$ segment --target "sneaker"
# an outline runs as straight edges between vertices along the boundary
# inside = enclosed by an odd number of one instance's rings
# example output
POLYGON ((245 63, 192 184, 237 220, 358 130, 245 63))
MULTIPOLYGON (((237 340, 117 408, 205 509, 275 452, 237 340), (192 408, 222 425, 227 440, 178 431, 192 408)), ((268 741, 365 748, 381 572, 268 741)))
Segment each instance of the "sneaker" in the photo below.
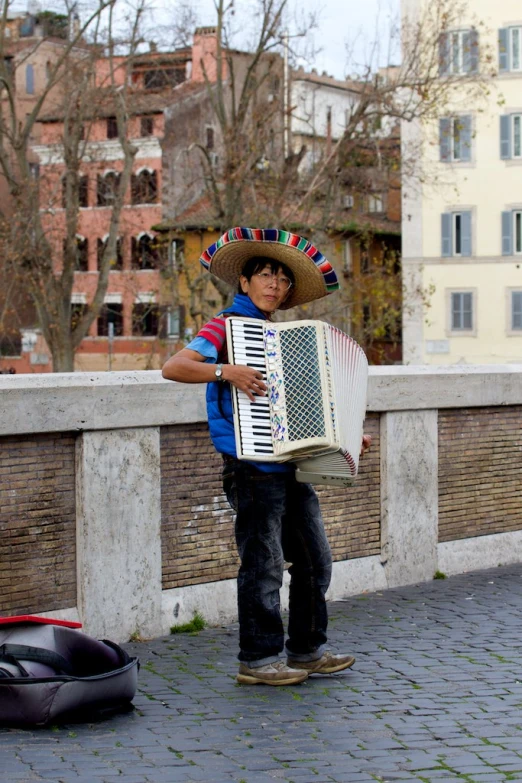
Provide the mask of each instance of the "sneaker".
POLYGON ((250 668, 245 663, 241 663, 237 677, 237 681, 242 684, 265 684, 277 686, 282 685, 289 685, 301 683, 308 677, 308 671, 295 669, 290 667, 282 661, 273 663, 254 668, 250 668))
POLYGON ((348 655, 335 655, 328 651, 318 659, 310 661, 306 661, 300 662, 288 657, 287 661, 288 665, 295 669, 299 669, 305 671, 309 674, 329 674, 338 672, 351 667, 355 662, 355 657, 348 655))

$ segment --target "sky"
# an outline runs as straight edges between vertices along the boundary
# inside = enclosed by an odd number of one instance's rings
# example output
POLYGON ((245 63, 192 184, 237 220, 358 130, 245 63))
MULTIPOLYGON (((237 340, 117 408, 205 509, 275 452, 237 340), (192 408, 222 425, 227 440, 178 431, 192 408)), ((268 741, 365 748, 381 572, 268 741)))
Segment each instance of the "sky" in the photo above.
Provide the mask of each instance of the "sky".
MULTIPOLYGON (((290 8, 290 18, 294 17, 296 8, 302 13, 315 12, 319 26, 312 33, 314 47, 317 51, 312 58, 302 62, 307 67, 315 67, 320 73, 324 71, 339 79, 356 72, 356 65, 367 64, 372 57, 377 65, 396 64, 398 59, 396 51, 389 53, 390 31, 390 21, 397 21, 400 8, 400 0, 288 0, 290 8), (375 49, 372 43, 379 40, 379 53, 375 49), (350 60, 347 50, 347 44, 353 55, 350 60)), ((213 0, 192 0, 200 25, 213 25, 215 17, 213 0)), ((247 0, 234 0, 237 10, 238 25, 242 27, 244 8, 251 9, 253 4, 247 0)), ((161 10, 162 4, 166 10, 173 0, 156 0, 158 18, 166 19, 165 10, 161 10)))
MULTIPOLYGON (((295 18, 295 13, 315 13, 318 25, 308 40, 316 50, 312 56, 301 62, 307 68, 315 67, 320 73, 324 72, 341 79, 356 73, 358 65, 367 64, 371 59, 374 66, 398 63, 397 51, 389 52, 390 32, 390 21, 397 21, 400 8, 400 0, 287 0, 290 11, 290 19, 295 18), (372 46, 378 40, 379 52, 372 46), (347 46, 352 55, 348 54, 347 46)), ((214 0, 181 0, 193 7, 199 23, 205 26, 215 24, 214 0)), ((166 26, 179 0, 149 0, 154 10, 154 18, 161 27, 166 26)), ((11 0, 10 4, 13 9, 26 10, 28 5, 63 13, 64 0, 11 0)), ((254 0, 233 0, 237 10, 236 17, 239 28, 246 29, 251 22, 254 0)), ((95 4, 95 0, 77 0, 80 9, 85 10, 95 4)), ((247 48, 239 36, 237 48, 247 48)), ((135 0, 128 0, 130 6, 135 5, 135 0)), ((154 31, 154 23, 149 27, 154 31)))

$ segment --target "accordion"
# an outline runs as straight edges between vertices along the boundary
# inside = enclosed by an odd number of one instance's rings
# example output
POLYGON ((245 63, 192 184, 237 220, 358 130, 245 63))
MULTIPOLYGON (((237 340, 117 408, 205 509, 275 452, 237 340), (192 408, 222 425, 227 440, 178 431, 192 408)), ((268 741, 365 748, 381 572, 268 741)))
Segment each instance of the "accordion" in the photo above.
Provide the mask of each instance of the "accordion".
POLYGON ((234 425, 238 458, 258 462, 280 462, 291 461, 296 464, 296 480, 318 484, 349 485, 357 474, 366 407, 368 364, 364 352, 354 340, 339 330, 322 321, 311 320, 277 323, 231 316, 225 322, 230 363, 247 365, 260 371, 267 386, 267 395, 251 401, 246 394, 232 386, 234 425))

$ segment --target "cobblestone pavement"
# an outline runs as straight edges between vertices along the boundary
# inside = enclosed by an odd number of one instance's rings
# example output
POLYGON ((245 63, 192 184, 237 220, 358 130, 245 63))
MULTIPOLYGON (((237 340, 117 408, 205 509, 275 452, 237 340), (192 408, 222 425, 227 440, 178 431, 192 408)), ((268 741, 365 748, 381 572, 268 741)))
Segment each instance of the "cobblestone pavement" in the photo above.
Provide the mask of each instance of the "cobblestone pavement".
POLYGON ((0 780, 10 782, 49 781, 56 783, 188 783, 192 781, 255 783, 282 781, 301 783, 371 783, 375 781, 499 783, 522 780, 522 566, 498 568, 410 587, 362 595, 331 604, 331 648, 355 653, 358 662, 349 673, 311 678, 295 687, 240 686, 235 682, 237 626, 206 630, 196 635, 178 635, 126 646, 142 663, 134 711, 91 723, 71 723, 38 730, 0 729, 0 780))

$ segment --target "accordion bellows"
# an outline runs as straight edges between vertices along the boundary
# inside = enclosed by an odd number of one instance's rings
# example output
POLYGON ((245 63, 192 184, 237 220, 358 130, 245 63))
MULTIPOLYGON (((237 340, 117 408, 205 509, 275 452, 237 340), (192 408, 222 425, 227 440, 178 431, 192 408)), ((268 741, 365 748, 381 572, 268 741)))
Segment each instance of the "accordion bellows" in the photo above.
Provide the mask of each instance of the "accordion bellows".
POLYGON ((260 370, 268 388, 267 397, 257 397, 253 404, 244 393, 232 387, 236 443, 238 458, 253 461, 293 462, 296 466, 296 478, 304 482, 348 485, 357 474, 366 407, 368 368, 366 356, 358 344, 346 334, 324 322, 308 320, 275 324, 261 320, 229 317, 226 324, 229 358, 232 363, 248 365, 260 370))

